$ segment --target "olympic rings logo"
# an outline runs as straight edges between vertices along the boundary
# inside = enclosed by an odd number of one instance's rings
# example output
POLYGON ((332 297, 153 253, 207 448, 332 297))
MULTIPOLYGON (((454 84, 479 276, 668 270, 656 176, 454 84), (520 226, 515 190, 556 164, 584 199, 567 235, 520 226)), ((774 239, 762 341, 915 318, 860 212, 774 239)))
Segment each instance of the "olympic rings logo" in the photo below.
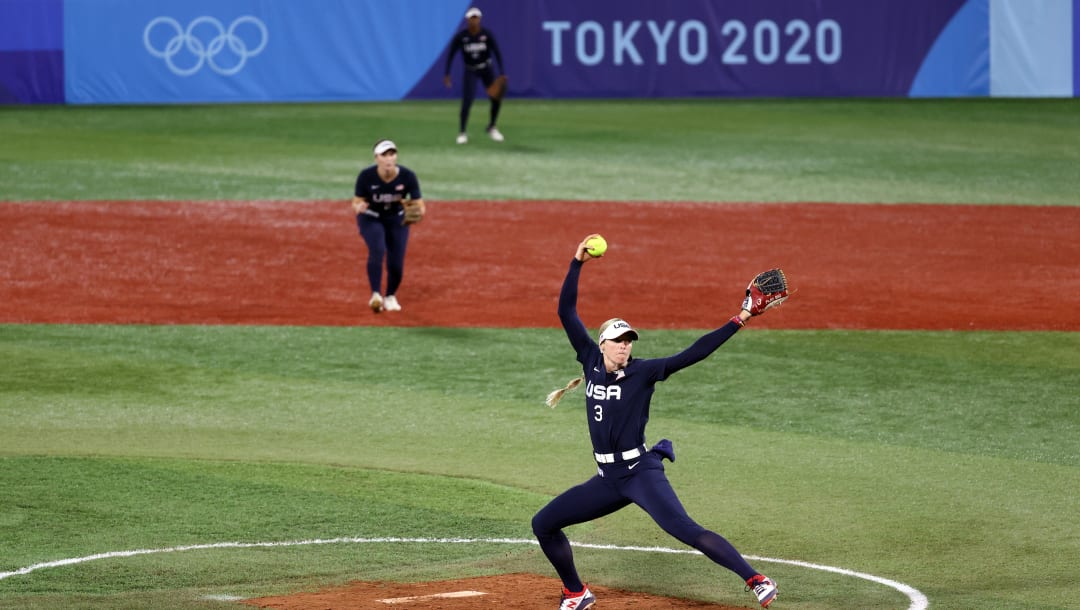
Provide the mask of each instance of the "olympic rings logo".
POLYGON ((196 17, 184 30, 176 19, 165 16, 159 16, 148 23, 143 34, 144 44, 150 55, 163 59, 170 70, 178 76, 191 76, 206 65, 222 76, 232 76, 242 70, 248 59, 262 53, 268 42, 268 31, 264 23, 256 17, 248 15, 236 18, 226 30, 219 19, 207 16, 196 17), (257 31, 258 44, 251 47, 236 31, 244 25, 254 26, 257 31), (152 41, 152 33, 162 28, 172 35, 162 48, 156 47, 152 41), (175 60, 185 49, 194 59, 180 65, 175 60))

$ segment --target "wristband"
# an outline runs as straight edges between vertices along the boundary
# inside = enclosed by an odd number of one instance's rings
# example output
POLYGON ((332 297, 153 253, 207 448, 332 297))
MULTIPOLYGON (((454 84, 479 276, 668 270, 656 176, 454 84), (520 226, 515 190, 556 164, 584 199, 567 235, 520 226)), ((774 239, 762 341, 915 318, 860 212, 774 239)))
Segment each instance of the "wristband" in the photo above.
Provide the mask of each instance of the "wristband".
POLYGON ((730 319, 730 322, 736 323, 739 327, 745 327, 745 323, 737 314, 730 319))

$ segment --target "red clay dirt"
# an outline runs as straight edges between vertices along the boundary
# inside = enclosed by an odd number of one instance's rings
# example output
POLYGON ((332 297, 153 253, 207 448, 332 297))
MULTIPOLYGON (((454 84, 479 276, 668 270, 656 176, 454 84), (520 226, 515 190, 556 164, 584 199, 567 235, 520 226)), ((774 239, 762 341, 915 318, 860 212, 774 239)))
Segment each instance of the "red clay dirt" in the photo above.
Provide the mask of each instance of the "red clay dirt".
MULTIPOLYGON (((605 234, 610 253, 584 270, 579 311, 592 328, 613 315, 626 318, 639 328, 712 328, 738 311, 745 285, 758 271, 781 265, 798 291, 786 305, 753 322, 754 327, 816 329, 1080 330, 1080 208, 997 206, 556 202, 429 202, 429 217, 413 231, 400 298, 404 311, 374 315, 367 307, 366 252, 346 202, 71 202, 22 204, 0 203, 0 323, 234 324, 495 327, 554 327, 559 286, 578 242, 590 232, 605 234)), ((389 607, 431 610, 494 608, 550 610, 558 603, 559 581, 526 573, 434 583, 353 583, 343 588, 244 601, 263 608, 356 610, 389 607), (485 592, 481 597, 414 599, 392 605, 380 600, 466 590, 485 592)), ((725 608, 717 605, 595 587, 602 610, 725 608)))
POLYGON ((365 306, 370 295, 364 270, 366 252, 346 202, 135 202, 0 203, 0 323, 231 324, 498 327, 555 327, 558 288, 578 241, 590 232, 604 233, 611 247, 606 257, 585 267, 579 309, 589 327, 617 315, 642 328, 713 328, 737 311, 746 282, 759 271, 781 265, 798 291, 789 302, 752 323, 758 328, 1080 331, 1080 207, 897 205, 628 203, 602 202, 429 202, 429 217, 413 231, 400 298, 404 311, 375 315, 365 306))
MULTIPOLYGON (((425 583, 410 583, 362 582, 316 592, 244 600, 242 604, 278 610, 384 610, 399 608, 414 610, 551 610, 557 607, 562 584, 556 579, 529 574, 508 574, 497 576, 425 583), (433 596, 466 592, 485 594, 453 598, 433 596)), ((663 597, 591 585, 590 589, 599 598, 595 607, 599 610, 733 610, 730 606, 697 601, 663 597)), ((757 607, 753 593, 746 593, 749 599, 746 608, 757 607)))

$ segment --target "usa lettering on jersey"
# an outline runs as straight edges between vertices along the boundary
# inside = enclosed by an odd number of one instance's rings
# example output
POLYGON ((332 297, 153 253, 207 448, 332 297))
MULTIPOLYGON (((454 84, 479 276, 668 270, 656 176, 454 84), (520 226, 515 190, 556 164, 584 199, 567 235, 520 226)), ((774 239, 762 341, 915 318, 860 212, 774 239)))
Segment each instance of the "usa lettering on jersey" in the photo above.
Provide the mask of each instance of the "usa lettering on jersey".
POLYGON ((376 203, 394 203, 399 202, 402 198, 402 194, 398 193, 377 193, 372 196, 372 201, 376 203))
POLYGON ((588 382, 586 388, 586 395, 591 398, 599 400, 621 400, 621 386, 615 385, 607 386, 595 384, 588 382))
POLYGON ((463 47, 465 52, 475 55, 487 51, 488 49, 486 37, 483 37, 477 41, 464 44, 463 47))

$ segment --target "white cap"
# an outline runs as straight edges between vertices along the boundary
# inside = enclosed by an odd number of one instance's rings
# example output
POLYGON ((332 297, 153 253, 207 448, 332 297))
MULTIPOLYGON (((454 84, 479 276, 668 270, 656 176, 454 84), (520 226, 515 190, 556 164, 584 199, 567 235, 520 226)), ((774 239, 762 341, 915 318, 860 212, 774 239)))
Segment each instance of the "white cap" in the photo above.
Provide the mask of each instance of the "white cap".
POLYGON ((638 340, 638 333, 624 320, 616 318, 612 320, 610 324, 605 328, 598 338, 598 344, 605 341, 617 339, 627 334, 631 335, 632 340, 638 340))
POLYGON ((380 155, 390 150, 397 150, 396 144, 392 141, 387 139, 383 139, 376 143, 374 147, 374 155, 380 155))
POLYGON ((480 9, 476 7, 470 7, 465 14, 466 19, 474 17, 482 17, 482 13, 480 9))

